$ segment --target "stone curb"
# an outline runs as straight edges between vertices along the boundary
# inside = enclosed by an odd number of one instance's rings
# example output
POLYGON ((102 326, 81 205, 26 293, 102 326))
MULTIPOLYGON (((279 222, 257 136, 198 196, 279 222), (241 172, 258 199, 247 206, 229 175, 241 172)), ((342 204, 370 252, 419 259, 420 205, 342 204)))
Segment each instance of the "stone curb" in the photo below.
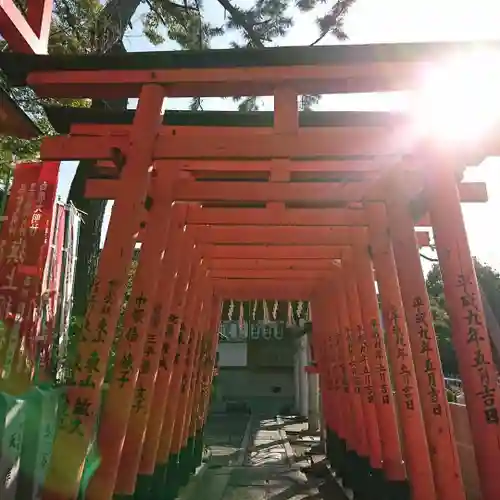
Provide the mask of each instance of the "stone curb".
MULTIPOLYGON (((204 476, 210 467, 210 458, 200 466, 192 477, 189 482, 180 492, 178 496, 178 500, 190 500, 200 482, 203 481, 204 476)), ((245 459, 247 447, 252 434, 251 432, 252 428, 252 418, 250 415, 243 438, 241 442, 238 456, 234 461, 234 463, 230 463, 222 467, 223 469, 242 465, 245 459)), ((230 474, 227 475, 224 480, 219 484, 219 488, 221 491, 221 495, 226 488, 230 478, 230 474)), ((194 498, 191 500, 200 500, 194 498)))

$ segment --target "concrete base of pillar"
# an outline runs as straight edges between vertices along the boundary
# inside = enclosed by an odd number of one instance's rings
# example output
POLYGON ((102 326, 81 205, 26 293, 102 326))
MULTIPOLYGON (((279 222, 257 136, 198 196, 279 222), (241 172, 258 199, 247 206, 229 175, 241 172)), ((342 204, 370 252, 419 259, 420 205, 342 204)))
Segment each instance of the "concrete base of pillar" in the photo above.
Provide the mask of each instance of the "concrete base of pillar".
POLYGON ((134 495, 134 500, 149 500, 151 493, 153 485, 153 475, 142 475, 142 474, 137 477, 136 487, 134 495))
POLYGON ((309 423, 308 431, 315 434, 320 432, 320 421, 319 398, 319 375, 310 373, 306 374, 308 381, 308 425, 309 423))

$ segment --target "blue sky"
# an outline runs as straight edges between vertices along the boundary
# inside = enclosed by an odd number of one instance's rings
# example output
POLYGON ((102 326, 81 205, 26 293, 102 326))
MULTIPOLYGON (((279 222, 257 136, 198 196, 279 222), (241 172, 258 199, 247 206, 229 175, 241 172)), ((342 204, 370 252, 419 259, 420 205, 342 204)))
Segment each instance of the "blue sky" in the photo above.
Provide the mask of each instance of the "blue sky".
MULTIPOLYGON (((500 12, 500 3, 491 0, 392 0, 358 0, 346 20, 345 29, 350 39, 349 43, 403 42, 437 40, 462 40, 499 38, 500 12)), ((467 180, 481 180, 487 183, 490 201, 485 204, 467 204, 463 209, 472 253, 500 270, 500 235, 496 225, 500 211, 500 159, 489 158, 480 166, 468 169, 466 174, 467 180)), ((325 110, 389 110, 404 109, 407 104, 404 94, 355 94, 340 96, 324 96, 318 108, 325 110)), ((281 40, 279 45, 303 45, 311 43, 318 35, 314 22, 315 14, 295 15, 296 23, 288 35, 281 40)), ((144 11, 140 9, 135 18, 134 29, 128 33, 125 43, 129 51, 165 50, 176 50, 175 44, 168 42, 158 47, 153 47, 141 36, 140 17, 144 11)), ((205 0, 206 19, 216 25, 224 23, 224 12, 216 0, 205 0)), ((60 174, 59 195, 65 199, 77 164, 65 163, 60 174)), ((235 109, 231 100, 207 99, 203 103, 204 109, 235 109)), ((237 34, 233 33, 213 40, 212 48, 226 48, 232 40, 238 40, 237 34)), ((185 109, 190 100, 172 99, 165 104, 171 109, 185 109)), ((262 103, 262 109, 272 109, 272 98, 265 98, 262 103)), ((237 4, 244 7, 252 4, 254 0, 238 0, 237 4)), ((323 44, 334 44, 339 42, 332 38, 326 38, 323 44)), ((108 205, 107 223, 111 207, 108 205)))

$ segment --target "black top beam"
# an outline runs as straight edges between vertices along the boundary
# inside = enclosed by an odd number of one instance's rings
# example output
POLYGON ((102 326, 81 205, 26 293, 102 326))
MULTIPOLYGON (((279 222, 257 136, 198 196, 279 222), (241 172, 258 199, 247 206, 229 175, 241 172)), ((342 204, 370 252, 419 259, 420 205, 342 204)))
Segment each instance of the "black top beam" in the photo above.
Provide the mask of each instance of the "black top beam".
MULTIPOLYGON (((202 111, 198 112, 188 111, 167 110, 163 118, 163 124, 173 126, 200 126, 223 127, 272 127, 274 120, 274 112, 244 112, 222 111, 202 111)), ((401 126, 408 122, 408 118, 405 114, 384 112, 322 112, 311 111, 299 113, 299 126, 304 127, 392 127, 401 126)), ((128 110, 123 112, 88 108, 56 107, 46 107, 45 109, 49 120, 57 132, 63 134, 69 133, 71 124, 93 124, 126 125, 132 124, 135 110, 128 110)))
POLYGON ((342 45, 311 47, 285 47, 258 49, 227 49, 195 51, 141 52, 111 55, 38 55, 11 53, 0 53, 0 67, 5 73, 12 85, 24 86, 28 73, 37 71, 120 70, 201 69, 299 66, 306 65, 352 65, 376 63, 414 63, 435 61, 446 55, 475 51, 479 49, 500 51, 500 41, 486 41, 484 42, 442 42, 356 45, 342 45))
POLYGON ((0 119, 0 129, 2 134, 11 135, 25 139, 30 139, 41 135, 42 133, 37 124, 33 121, 10 95, 7 91, 0 87, 0 108, 3 108, 6 114, 5 118, 0 119))

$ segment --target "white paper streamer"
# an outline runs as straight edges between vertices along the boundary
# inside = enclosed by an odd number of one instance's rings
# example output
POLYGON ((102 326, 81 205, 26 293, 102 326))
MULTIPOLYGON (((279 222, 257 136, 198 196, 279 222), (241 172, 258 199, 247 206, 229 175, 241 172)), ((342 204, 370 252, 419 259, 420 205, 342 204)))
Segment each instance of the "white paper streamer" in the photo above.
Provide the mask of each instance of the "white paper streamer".
POLYGON ((277 315, 279 304, 277 300, 275 300, 273 307, 272 314, 273 320, 276 321, 277 317, 277 315))
POLYGON ((266 326, 269 322, 269 312, 266 300, 263 300, 263 322, 266 326))

